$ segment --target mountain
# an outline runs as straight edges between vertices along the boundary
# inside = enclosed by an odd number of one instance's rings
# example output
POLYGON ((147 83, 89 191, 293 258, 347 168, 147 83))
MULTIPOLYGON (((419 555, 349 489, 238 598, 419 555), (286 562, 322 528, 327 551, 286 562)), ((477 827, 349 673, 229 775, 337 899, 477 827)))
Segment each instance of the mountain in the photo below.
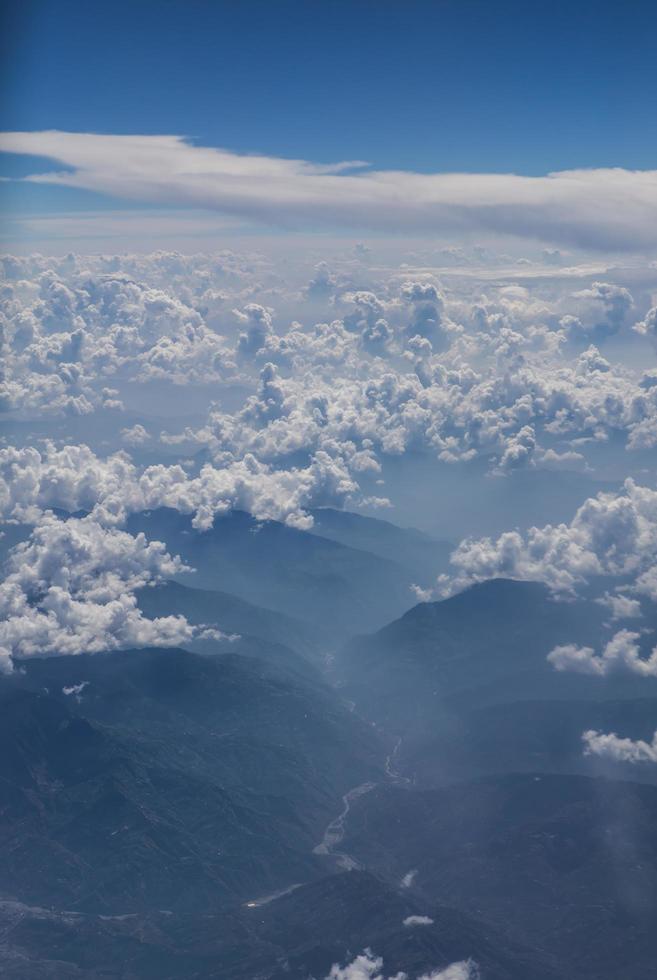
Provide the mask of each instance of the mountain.
POLYGON ((609 637, 603 608, 590 601, 556 601, 545 586, 540 583, 493 579, 471 587, 444 601, 418 604, 402 616, 374 634, 356 637, 342 649, 335 667, 348 696, 369 717, 400 733, 432 729, 441 722, 445 711, 523 700, 576 698, 593 699, 654 696, 657 692, 656 679, 632 676, 594 677, 555 670, 545 659, 554 646, 567 643, 598 646, 609 637))
POLYGON ((157 909, 204 911, 306 880, 320 872, 322 862, 311 853, 328 822, 340 811, 342 794, 355 784, 378 776, 381 751, 372 733, 321 684, 254 657, 233 654, 205 657, 182 650, 144 650, 24 661, 23 669, 0 679, 0 727, 3 749, 0 765, 1 849, 4 854, 0 893, 27 904, 115 914, 157 909))
POLYGON ((413 897, 471 912, 488 922, 494 935, 499 930, 535 950, 550 950, 554 955, 560 978, 576 980, 642 980, 653 973, 657 955, 657 936, 653 927, 657 910, 657 787, 578 776, 534 774, 511 774, 462 783, 434 790, 414 791, 381 786, 354 802, 343 847, 358 861, 388 881, 396 881, 413 870, 413 897))
POLYGON ((0 928, 9 939, 0 948, 0 963, 4 976, 13 980, 113 977, 186 978, 213 978, 217 980, 322 980, 335 962, 346 963, 368 946, 381 956, 391 975, 402 969, 412 977, 473 957, 488 980, 557 980, 559 974, 549 966, 549 955, 527 949, 498 932, 492 937, 489 928, 471 916, 442 906, 431 906, 365 872, 354 871, 321 878, 256 909, 240 907, 197 915, 155 911, 147 915, 105 916, 60 912, 13 902, 0 902, 0 928), (431 923, 414 927, 403 926, 407 917, 430 912, 431 923))
POLYGON ((412 573, 414 583, 426 588, 433 585, 437 576, 449 568, 449 558, 454 546, 448 542, 437 540, 421 531, 411 528, 401 528, 390 522, 332 508, 318 508, 310 511, 313 518, 313 534, 324 537, 350 547, 357 548, 404 566, 412 573))
POLYGON ((192 587, 224 591, 255 604, 303 621, 322 637, 345 637, 355 632, 372 629, 408 608, 411 603, 412 574, 406 568, 392 561, 274 521, 259 521, 244 512, 234 511, 216 517, 212 529, 197 532, 192 526, 191 517, 163 507, 154 511, 131 515, 126 526, 130 532, 144 531, 149 538, 165 541, 171 551, 180 555, 197 571, 184 579, 192 587))
POLYGON ((657 779, 657 767, 636 765, 604 759, 583 753, 582 732, 589 730, 618 733, 627 738, 651 741, 657 724, 657 697, 614 700, 532 700, 491 704, 469 708, 464 705, 463 699, 445 700, 429 735, 425 729, 417 739, 411 735, 404 738, 395 756, 396 767, 422 785, 438 785, 484 775, 513 772, 578 773, 655 783, 657 779))
POLYGON ((313 658, 317 653, 316 642, 312 629, 306 624, 289 616, 261 607, 228 593, 194 588, 172 581, 168 581, 159 585, 141 590, 138 595, 138 604, 146 616, 153 618, 164 615, 178 614, 184 616, 193 624, 217 627, 225 633, 256 638, 267 643, 285 646, 313 658))

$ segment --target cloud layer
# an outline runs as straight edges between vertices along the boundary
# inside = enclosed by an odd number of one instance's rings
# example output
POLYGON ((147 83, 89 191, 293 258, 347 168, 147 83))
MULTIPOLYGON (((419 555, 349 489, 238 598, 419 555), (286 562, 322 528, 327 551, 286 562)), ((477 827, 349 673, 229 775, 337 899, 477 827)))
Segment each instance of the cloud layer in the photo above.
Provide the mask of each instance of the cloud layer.
POLYGON ((3 133, 0 137, 0 150, 52 158, 65 169, 31 176, 26 180, 95 191, 130 200, 209 209, 261 222, 289 227, 345 226, 351 228, 411 232, 494 232, 595 249, 642 251, 657 244, 657 172, 616 169, 568 171, 529 178, 512 174, 426 174, 398 171, 376 171, 359 161, 325 165, 258 155, 241 155, 222 149, 197 146, 178 136, 132 136, 47 131, 3 133))

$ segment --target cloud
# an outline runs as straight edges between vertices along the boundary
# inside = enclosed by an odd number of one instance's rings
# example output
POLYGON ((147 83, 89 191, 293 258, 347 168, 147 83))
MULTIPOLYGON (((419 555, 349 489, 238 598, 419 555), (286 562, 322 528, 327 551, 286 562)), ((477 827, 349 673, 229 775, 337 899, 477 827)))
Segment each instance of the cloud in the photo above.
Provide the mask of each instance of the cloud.
MULTIPOLYGON (((401 972, 386 978, 382 972, 383 966, 383 959, 372 954, 371 950, 367 949, 344 968, 335 963, 324 980, 410 980, 407 974, 401 972)), ((471 960, 453 963, 441 969, 437 969, 417 977, 417 980, 479 980, 480 975, 477 965, 471 960)))
POLYGON ((651 742, 620 737, 614 733, 605 733, 589 730, 582 734, 585 755, 592 755, 618 762, 624 762, 633 764, 646 763, 657 763, 657 733, 656 731, 651 742))
POLYGON ((442 969, 436 970, 428 974, 424 974, 417 980, 479 980, 480 976, 479 970, 475 962, 471 960, 456 962, 442 969))
POLYGON ((189 625, 183 616, 164 616, 152 620, 145 618, 137 607, 135 591, 185 570, 180 558, 170 557, 161 541, 148 542, 143 534, 133 536, 120 530, 104 528, 91 518, 61 520, 46 514, 34 528, 29 538, 12 549, 6 562, 6 575, 0 586, 0 670, 12 671, 14 660, 32 656, 82 654, 124 648, 152 646, 174 646, 186 643, 202 632, 189 625))
POLYGON ((133 427, 122 429, 120 434, 123 442, 130 446, 140 446, 145 444, 151 440, 151 434, 140 424, 135 424, 133 427))
POLYGON ((650 337, 652 339, 657 342, 657 306, 653 306, 647 313, 643 320, 637 322, 633 328, 638 334, 650 337))
POLYGON ((409 915, 403 921, 403 925, 407 927, 426 925, 430 925, 434 923, 434 920, 428 916, 424 915, 409 915))
MULTIPOLYGON (((506 577, 544 582, 556 591, 567 592, 596 576, 636 576, 635 589, 649 595, 656 581, 653 562, 657 547, 657 491, 647 487, 641 487, 628 478, 621 493, 601 493, 586 500, 578 509, 571 523, 530 528, 524 535, 516 531, 505 532, 495 540, 489 538, 467 539, 460 544, 450 558, 458 572, 451 587, 463 586, 471 582, 496 577, 506 577)), ((630 606, 621 602, 617 609, 623 605, 627 614, 630 606)))
MULTIPOLYGON (((328 322, 316 322, 318 297, 308 301, 305 268, 248 254, 189 256, 164 252, 145 256, 4 257, 9 282, 0 296, 0 315, 6 376, 0 395, 2 407, 26 417, 120 412, 125 385, 141 385, 147 403, 149 386, 189 386, 212 385, 221 400, 225 385, 238 384, 246 397, 241 409, 231 397, 230 410, 211 407, 206 424, 163 435, 170 444, 203 445, 218 465, 237 461, 249 453, 262 462, 286 467, 286 456, 302 452, 308 461, 319 449, 344 461, 356 481, 360 466, 380 465, 379 457, 413 450, 435 454, 450 464, 487 456, 491 471, 502 476, 523 468, 592 471, 589 444, 615 441, 637 452, 657 445, 657 387, 651 378, 607 359, 590 341, 596 325, 611 317, 621 330, 629 295, 623 287, 599 281, 573 295, 570 283, 540 293, 516 284, 448 289, 428 270, 373 269, 369 288, 344 287, 324 301, 328 322)), ((343 259, 341 281, 345 285, 353 271, 353 258, 343 259)), ((124 434, 125 445, 135 445, 132 435, 124 434)))
POLYGON ((599 249, 643 250, 657 244, 657 172, 619 169, 571 170, 534 178, 509 174, 423 174, 400 171, 376 171, 358 161, 325 165, 258 155, 245 155, 194 145, 179 136, 132 136, 46 131, 5 133, 0 136, 1 151, 49 157, 66 169, 29 176, 26 181, 80 188, 140 202, 213 209, 225 214, 289 228, 321 226, 411 232, 488 232, 534 238, 553 243, 599 249))
POLYGON ((279 520, 301 528, 311 528, 312 520, 305 508, 341 503, 359 489, 343 460, 324 451, 314 453, 306 466, 280 469, 259 461, 251 454, 220 467, 205 464, 196 476, 190 477, 180 465, 155 464, 140 470, 123 451, 101 459, 86 445, 68 445, 60 449, 48 442, 42 452, 32 448, 0 448, 0 518, 30 523, 53 507, 73 513, 80 510, 90 511, 93 518, 103 526, 121 525, 130 513, 166 507, 193 514, 193 526, 202 530, 211 527, 215 515, 234 509, 246 510, 257 518, 279 520))
POLYGON ((640 618, 642 614, 640 602, 625 595, 606 592, 603 596, 594 601, 598 604, 606 607, 611 611, 611 621, 634 618, 640 618))
POLYGON ((624 671, 642 676, 657 676, 657 646, 648 658, 642 658, 638 641, 640 637, 639 633, 624 630, 618 631, 605 646, 603 652, 597 655, 592 647, 579 647, 573 643, 555 647, 548 655, 547 659, 557 671, 568 671, 602 677, 614 672, 624 671))

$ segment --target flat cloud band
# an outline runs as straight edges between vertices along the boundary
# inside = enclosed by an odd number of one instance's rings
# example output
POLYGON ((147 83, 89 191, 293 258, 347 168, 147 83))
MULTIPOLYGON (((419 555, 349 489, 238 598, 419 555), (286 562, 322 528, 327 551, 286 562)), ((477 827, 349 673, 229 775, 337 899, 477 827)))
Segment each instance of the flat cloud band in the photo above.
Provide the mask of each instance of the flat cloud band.
POLYGON ((374 170, 359 160, 326 165, 259 155, 246 155, 192 144, 180 136, 114 135, 47 131, 0 133, 0 151, 41 156, 55 161, 68 169, 26 176, 24 181, 77 188, 146 203, 209 209, 252 221, 288 228, 342 227, 385 232, 452 233, 493 233, 599 250, 640 251, 657 245, 657 171, 632 171, 619 168, 562 171, 541 176, 524 176, 513 174, 425 173, 374 170))

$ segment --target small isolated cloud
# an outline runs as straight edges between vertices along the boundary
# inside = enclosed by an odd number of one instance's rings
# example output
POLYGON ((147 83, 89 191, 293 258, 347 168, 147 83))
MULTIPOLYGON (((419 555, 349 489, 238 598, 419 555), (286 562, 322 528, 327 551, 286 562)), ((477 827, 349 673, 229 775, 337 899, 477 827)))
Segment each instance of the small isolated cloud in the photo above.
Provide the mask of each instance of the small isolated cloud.
POLYGON ((593 730, 588 730, 581 735, 584 743, 584 754, 608 759, 618 762, 624 762, 633 764, 646 763, 657 763, 657 730, 651 742, 621 737, 614 733, 604 733, 593 730))
POLYGON ((434 920, 428 916, 424 915, 410 915, 403 920, 403 925, 407 927, 430 925, 434 924, 434 920))
MULTIPOLYGON (((371 950, 367 949, 349 964, 343 967, 335 963, 324 980, 412 980, 407 973, 399 972, 394 975, 386 975, 382 972, 384 965, 382 958, 374 956, 371 950)), ((480 974, 476 963, 472 960, 453 962, 444 968, 434 970, 417 977, 417 980, 479 980, 480 974)))
POLYGON ((611 621, 627 619, 642 618, 642 613, 640 601, 618 593, 612 594, 606 591, 603 596, 595 600, 596 603, 609 609, 611 613, 611 621))
POLYGON ((65 686, 62 688, 62 692, 65 696, 69 696, 73 695, 77 700, 81 700, 80 696, 83 690, 89 685, 89 681, 83 681, 77 684, 69 686, 65 686))
POLYGON ((147 443, 151 440, 151 434, 140 424, 136 424, 130 428, 125 428, 121 430, 121 438, 123 442, 130 446, 136 447, 141 446, 147 443))

